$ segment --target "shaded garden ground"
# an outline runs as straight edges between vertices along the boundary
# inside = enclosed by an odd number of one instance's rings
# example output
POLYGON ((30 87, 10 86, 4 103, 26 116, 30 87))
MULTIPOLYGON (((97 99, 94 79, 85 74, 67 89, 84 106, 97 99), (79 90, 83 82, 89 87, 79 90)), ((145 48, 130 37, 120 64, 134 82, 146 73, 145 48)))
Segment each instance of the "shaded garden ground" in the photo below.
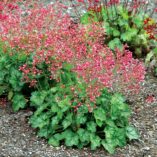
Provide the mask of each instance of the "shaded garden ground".
POLYGON ((17 113, 13 113, 10 106, 0 107, 0 157, 56 157, 99 157, 157 157, 157 101, 155 101, 152 103, 147 103, 146 100, 148 97, 153 95, 157 99, 157 78, 151 76, 147 76, 145 84, 143 85, 143 89, 140 94, 135 97, 129 97, 130 105, 133 111, 132 119, 130 119, 131 123, 135 125, 138 129, 140 133, 141 137, 139 141, 133 141, 124 148, 118 148, 114 155, 110 155, 102 148, 95 151, 91 151, 87 148, 82 150, 74 149, 67 149, 63 146, 58 148, 54 148, 48 145, 46 141, 37 137, 36 135, 36 131, 29 126, 28 121, 28 117, 33 113, 29 110, 24 110, 17 113))

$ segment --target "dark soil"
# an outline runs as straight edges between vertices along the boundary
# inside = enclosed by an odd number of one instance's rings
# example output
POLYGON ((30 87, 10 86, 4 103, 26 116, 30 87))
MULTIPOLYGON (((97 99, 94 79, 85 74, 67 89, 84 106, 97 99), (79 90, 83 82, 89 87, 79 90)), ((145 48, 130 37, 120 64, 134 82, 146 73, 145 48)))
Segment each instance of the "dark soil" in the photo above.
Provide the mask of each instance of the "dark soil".
POLYGON ((140 94, 133 97, 129 97, 130 105, 133 111, 132 117, 130 121, 139 131, 141 136, 139 140, 128 143, 126 147, 122 148, 117 148, 117 149, 114 155, 110 155, 102 148, 95 151, 90 151, 90 149, 86 148, 82 150, 76 149, 68 149, 63 146, 56 148, 51 147, 47 144, 46 140, 36 137, 36 131, 29 126, 28 122, 28 118, 33 112, 29 110, 18 111, 20 112, 14 114, 9 105, 5 107, 0 106, 0 157, 60 157, 157 157, 157 100, 151 103, 147 103, 146 100, 148 96, 152 96, 157 99, 157 78, 151 76, 147 76, 146 81, 143 85, 142 90, 140 94))

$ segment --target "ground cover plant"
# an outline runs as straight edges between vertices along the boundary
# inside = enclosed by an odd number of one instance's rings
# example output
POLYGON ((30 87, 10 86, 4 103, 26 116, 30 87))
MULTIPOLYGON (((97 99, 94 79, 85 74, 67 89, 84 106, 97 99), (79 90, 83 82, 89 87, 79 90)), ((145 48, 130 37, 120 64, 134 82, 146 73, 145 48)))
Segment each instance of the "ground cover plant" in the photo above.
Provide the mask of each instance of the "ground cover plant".
POLYGON ((102 145, 108 152, 113 153, 116 147, 126 145, 127 140, 138 139, 138 134, 135 128, 129 124, 129 119, 131 111, 122 94, 127 94, 128 92, 132 94, 139 92, 141 82, 144 80, 145 70, 144 66, 139 60, 132 58, 132 52, 129 51, 127 46, 123 45, 121 49, 115 49, 115 53, 106 45, 102 42, 104 39, 104 29, 100 23, 96 21, 88 25, 78 23, 74 23, 69 15, 63 14, 61 10, 66 8, 62 4, 58 3, 46 7, 36 1, 18 1, 15 3, 0 3, 1 7, 0 30, 0 70, 0 82, 1 96, 7 95, 8 99, 12 102, 13 110, 16 111, 27 106, 33 107, 34 112, 29 121, 33 128, 38 128, 38 136, 47 138, 50 145, 58 146, 63 143, 67 146, 76 146, 81 149, 84 146, 90 146, 93 150, 102 145))

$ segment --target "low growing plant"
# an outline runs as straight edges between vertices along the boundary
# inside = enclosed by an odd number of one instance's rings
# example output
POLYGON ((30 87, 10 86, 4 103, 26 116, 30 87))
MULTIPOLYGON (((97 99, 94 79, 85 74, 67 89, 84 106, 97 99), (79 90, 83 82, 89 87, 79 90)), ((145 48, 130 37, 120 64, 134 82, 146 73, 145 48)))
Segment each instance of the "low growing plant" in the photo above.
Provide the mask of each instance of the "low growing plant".
POLYGON ((54 146, 59 146, 63 143, 69 147, 75 146, 79 148, 90 145, 91 149, 94 150, 102 145, 109 153, 114 153, 116 147, 119 146, 121 147, 126 145, 127 140, 138 139, 139 137, 135 128, 129 125, 128 118, 130 117, 131 111, 124 99, 120 94, 112 94, 103 89, 100 97, 98 97, 95 104, 89 100, 86 94, 86 84, 75 78, 75 74, 65 69, 61 76, 63 78, 57 86, 48 90, 36 91, 32 93, 30 100, 31 106, 35 107, 36 111, 34 113, 31 117, 29 121, 33 128, 38 128, 38 136, 48 139, 48 143, 54 146), (75 85, 75 91, 72 89, 75 85))
POLYGON ((14 111, 17 111, 22 108, 25 108, 27 104, 34 108, 34 114, 30 117, 29 122, 33 128, 38 128, 38 136, 46 138, 49 144, 55 146, 59 146, 63 143, 69 147, 75 146, 79 148, 86 146, 90 146, 92 150, 94 150, 102 145, 109 153, 114 153, 116 147, 119 146, 121 147, 125 145, 128 140, 136 139, 140 138, 135 128, 129 124, 128 120, 131 114, 129 106, 125 103, 125 99, 120 94, 114 93, 116 94, 109 93, 107 89, 103 89, 100 96, 96 98, 95 102, 91 101, 86 90, 89 85, 77 76, 76 72, 72 72, 73 67, 65 62, 64 65, 58 72, 59 82, 55 80, 46 79, 47 77, 40 76, 33 88, 29 88, 28 84, 22 80, 22 74, 17 68, 24 62, 28 61, 28 56, 18 56, 19 53, 12 54, 9 53, 11 49, 7 48, 4 53, 4 47, 1 43, 1 52, 0 63, 4 66, 1 66, 1 76, 4 75, 1 80, 1 85, 6 85, 6 88, 2 90, 4 94, 8 94, 8 99, 11 100, 14 111))
MULTIPOLYGON (((135 128, 129 125, 129 119, 131 112, 123 97, 119 92, 124 94, 128 91, 132 93, 138 92, 141 83, 144 79, 145 69, 142 63, 132 57, 132 54, 125 45, 122 50, 116 49, 114 55, 110 49, 101 42, 104 30, 98 23, 93 23, 87 26, 80 24, 74 24, 69 16, 56 11, 64 6, 58 4, 45 7, 33 1, 33 3, 26 3, 24 10, 19 7, 17 12, 10 11, 7 18, 0 23, 0 36, 4 45, 7 44, 7 52, 2 45, 1 52, 0 61, 2 73, 1 85, 7 84, 5 91, 8 97, 12 102, 14 111, 18 111, 19 109, 29 105, 34 108, 34 112, 29 121, 33 128, 38 128, 38 136, 47 138, 50 145, 57 146, 63 143, 67 146, 76 146, 79 148, 90 145, 93 150, 102 145, 107 150, 112 154, 117 146, 124 146, 129 139, 138 139, 138 135, 135 128)), ((4 9, 3 14, 7 13, 4 9)))

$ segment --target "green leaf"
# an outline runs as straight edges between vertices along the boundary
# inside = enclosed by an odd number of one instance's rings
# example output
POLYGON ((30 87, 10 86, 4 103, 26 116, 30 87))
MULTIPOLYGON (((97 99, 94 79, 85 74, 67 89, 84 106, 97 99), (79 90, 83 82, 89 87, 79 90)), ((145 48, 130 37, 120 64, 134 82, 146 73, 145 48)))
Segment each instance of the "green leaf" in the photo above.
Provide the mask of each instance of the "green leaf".
POLYGON ((107 35, 111 35, 113 33, 112 29, 113 29, 109 23, 107 22, 103 22, 103 27, 107 35))
POLYGON ((68 146, 75 146, 73 145, 77 146, 79 142, 79 140, 78 135, 74 134, 73 137, 68 136, 65 141, 65 144, 68 146))
POLYGON ((89 13, 85 13, 80 19, 80 22, 83 24, 89 24, 89 13))
POLYGON ((97 119, 96 122, 96 124, 100 127, 102 127, 103 123, 101 120, 97 119))
POLYGON ((4 73, 2 72, 4 71, 0 71, 0 84, 4 84, 5 80, 6 79, 4 79, 6 74, 4 73))
POLYGON ((0 86, 0 96, 4 94, 5 90, 7 90, 8 87, 6 86, 2 86, 4 85, 0 86))
POLYGON ((112 126, 107 126, 104 130, 106 138, 106 142, 111 141, 113 142, 115 146, 125 146, 126 144, 126 138, 125 129, 116 127, 117 126, 111 127, 112 126))
POLYGON ((113 33, 114 38, 115 37, 120 36, 120 32, 116 29, 114 28, 112 29, 113 33))
POLYGON ((126 100, 121 94, 117 93, 115 93, 112 97, 111 102, 112 104, 116 103, 120 103, 118 104, 125 102, 126 100))
POLYGON ((77 113, 76 118, 76 123, 79 124, 83 124, 87 121, 87 117, 83 114, 79 113, 77 113))
POLYGON ((22 88, 24 84, 24 82, 22 82, 22 73, 19 71, 15 69, 11 69, 11 76, 9 80, 9 82, 11 85, 14 91, 20 91, 22 88))
POLYGON ((90 133, 84 129, 80 128, 79 128, 77 132, 77 133, 79 136, 80 141, 83 142, 89 142, 90 138, 90 133))
POLYGON ((108 140, 107 142, 104 140, 103 139, 101 143, 105 149, 111 154, 114 154, 115 150, 115 145, 112 140, 108 140))
POLYGON ((137 34, 138 30, 134 28, 129 28, 127 31, 121 34, 121 39, 124 41, 131 41, 134 37, 135 39, 135 37, 137 34))
POLYGON ((29 123, 31 123, 31 126, 34 128, 40 128, 40 129, 48 125, 49 124, 49 120, 50 116, 49 117, 48 113, 43 114, 39 115, 38 116, 34 114, 34 116, 33 114, 29 120, 29 123))
MULTIPOLYGON (((146 46, 150 44, 148 43, 148 34, 145 33, 137 35, 137 38, 139 38, 140 44, 143 44, 138 46, 145 46, 146 45, 146 46)), ((135 42, 138 42, 135 40, 135 42)), ((135 39, 136 39, 136 38, 135 39)), ((136 44, 136 43, 135 43, 136 44)))
POLYGON ((63 137, 65 138, 65 142, 66 146, 69 146, 70 147, 75 145, 76 147, 79 143, 79 136, 70 130, 65 130, 67 131, 63 132, 63 137))
POLYGON ((126 134, 127 136, 130 140, 135 139, 139 139, 139 135, 136 129, 132 126, 127 126, 126 129, 126 134))
POLYGON ((131 40, 131 36, 127 35, 130 33, 126 32, 121 34, 121 39, 124 41, 130 41, 131 40))
POLYGON ((53 128, 57 127, 55 126, 59 124, 59 120, 61 120, 57 117, 59 116, 56 116, 52 118, 51 123, 52 128, 53 128))
POLYGON ((128 20, 124 20, 126 19, 119 18, 118 21, 119 26, 125 28, 127 30, 129 27, 128 20))
POLYGON ((48 127, 44 127, 40 129, 37 134, 39 137, 43 137, 48 138, 49 134, 53 133, 52 132, 52 130, 49 130, 48 127))
POLYGON ((64 139, 64 137, 62 133, 58 133, 53 136, 53 137, 58 140, 60 141, 60 140, 64 139))
POLYGON ((108 89, 104 89, 100 92, 102 92, 101 96, 97 98, 97 100, 96 104, 98 104, 102 105, 102 106, 106 112, 108 112, 110 107, 110 100, 112 96, 111 95, 107 90, 108 89))
POLYGON ((57 103, 53 103, 52 105, 51 103, 51 112, 53 113, 57 113, 61 110, 60 109, 57 103))
POLYGON ((80 22, 83 24, 90 24, 92 22, 98 22, 99 20, 97 17, 96 13, 93 12, 93 11, 89 11, 83 15, 80 19, 80 22))
POLYGON ((13 109, 14 111, 18 111, 20 108, 24 108, 26 105, 26 100, 22 94, 15 94, 15 95, 12 100, 13 104, 12 103, 13 109))
POLYGON ((128 105, 124 103, 124 99, 125 100, 122 96, 118 94, 114 94, 112 97, 111 102, 111 109, 110 113, 111 111, 111 116, 112 120, 114 120, 119 119, 123 117, 123 118, 127 118, 129 117, 131 113, 130 109, 128 105))
POLYGON ((66 98, 58 102, 58 106, 62 109, 63 112, 67 111, 70 107, 71 103, 69 98, 67 96, 66 98))
POLYGON ((93 113, 94 113, 94 116, 96 120, 99 120, 103 122, 106 120, 106 113, 103 108, 99 107, 100 108, 96 108, 93 113))
POLYGON ((26 62, 27 58, 27 55, 23 52, 24 53, 19 53, 18 56, 18 60, 22 62, 26 62))
POLYGON ((117 141, 117 145, 121 147, 125 146, 126 144, 126 138, 125 129, 123 128, 117 128, 117 133, 115 134, 117 134, 116 138, 118 135, 117 141))
POLYGON ((106 7, 102 7, 101 11, 101 15, 103 19, 103 21, 105 21, 106 22, 108 18, 107 11, 105 8, 106 7))
POLYGON ((49 137, 48 143, 53 146, 56 147, 58 147, 60 144, 59 140, 58 140, 53 137, 51 137, 50 139, 49 137))
POLYGON ((57 113, 57 115, 58 119, 62 119, 64 114, 60 109, 57 113))
POLYGON ((90 122, 88 122, 87 125, 87 130, 92 132, 96 132, 96 123, 92 121, 90 122))
POLYGON ((89 112, 88 109, 89 108, 85 105, 83 105, 79 107, 77 111, 77 113, 81 113, 84 114, 89 112))
POLYGON ((64 68, 62 69, 70 72, 73 67, 73 65, 72 64, 64 63, 63 63, 62 67, 64 68))
POLYGON ((106 123, 108 126, 115 127, 115 125, 114 121, 110 119, 106 119, 106 123))
POLYGON ((128 20, 129 17, 128 12, 122 5, 118 5, 117 7, 116 5, 118 13, 120 14, 120 18, 123 19, 128 20))
POLYGON ((109 42, 108 45, 113 51, 116 47, 117 48, 122 49, 122 44, 119 38, 115 38, 109 42))
POLYGON ((157 47, 152 50, 153 51, 155 56, 157 57, 157 47))
POLYGON ((132 18, 134 24, 139 28, 141 28, 143 25, 143 17, 141 16, 136 15, 136 16, 132 18))
POLYGON ((31 106, 40 107, 38 106, 42 105, 47 94, 47 92, 46 91, 42 91, 38 92, 40 91, 36 91, 32 93, 31 96, 30 100, 31 102, 31 106))
POLYGON ((100 137, 95 135, 96 134, 90 134, 91 148, 91 150, 94 150, 101 145, 101 138, 100 137))
POLYGON ((70 78, 71 78, 69 74, 65 72, 63 73, 61 73, 60 78, 61 78, 61 82, 64 84, 67 84, 72 81, 71 80, 70 78))
POLYGON ((128 118, 129 117, 131 113, 129 108, 127 108, 129 107, 124 104, 120 104, 120 106, 115 106, 115 105, 111 107, 111 116, 112 120, 114 120, 118 119, 122 117, 124 118, 128 118))
POLYGON ((9 91, 8 96, 8 100, 11 100, 13 96, 14 92, 13 94, 13 91, 9 91))
POLYGON ((73 114, 72 113, 68 113, 68 114, 65 118, 62 123, 64 129, 65 129, 71 125, 73 120, 73 114))
POLYGON ((58 91, 57 87, 54 87, 50 89, 50 92, 53 94, 57 92, 58 91))
POLYGON ((7 68, 7 67, 10 63, 9 62, 9 58, 6 56, 1 56, 0 59, 0 70, 8 69, 7 68))
POLYGON ((121 14, 121 16, 122 16, 124 20, 128 20, 129 18, 128 13, 123 11, 121 14))
POLYGON ((48 108, 49 104, 47 103, 42 104, 44 105, 39 106, 35 112, 34 113, 36 116, 41 114, 44 110, 48 108))

